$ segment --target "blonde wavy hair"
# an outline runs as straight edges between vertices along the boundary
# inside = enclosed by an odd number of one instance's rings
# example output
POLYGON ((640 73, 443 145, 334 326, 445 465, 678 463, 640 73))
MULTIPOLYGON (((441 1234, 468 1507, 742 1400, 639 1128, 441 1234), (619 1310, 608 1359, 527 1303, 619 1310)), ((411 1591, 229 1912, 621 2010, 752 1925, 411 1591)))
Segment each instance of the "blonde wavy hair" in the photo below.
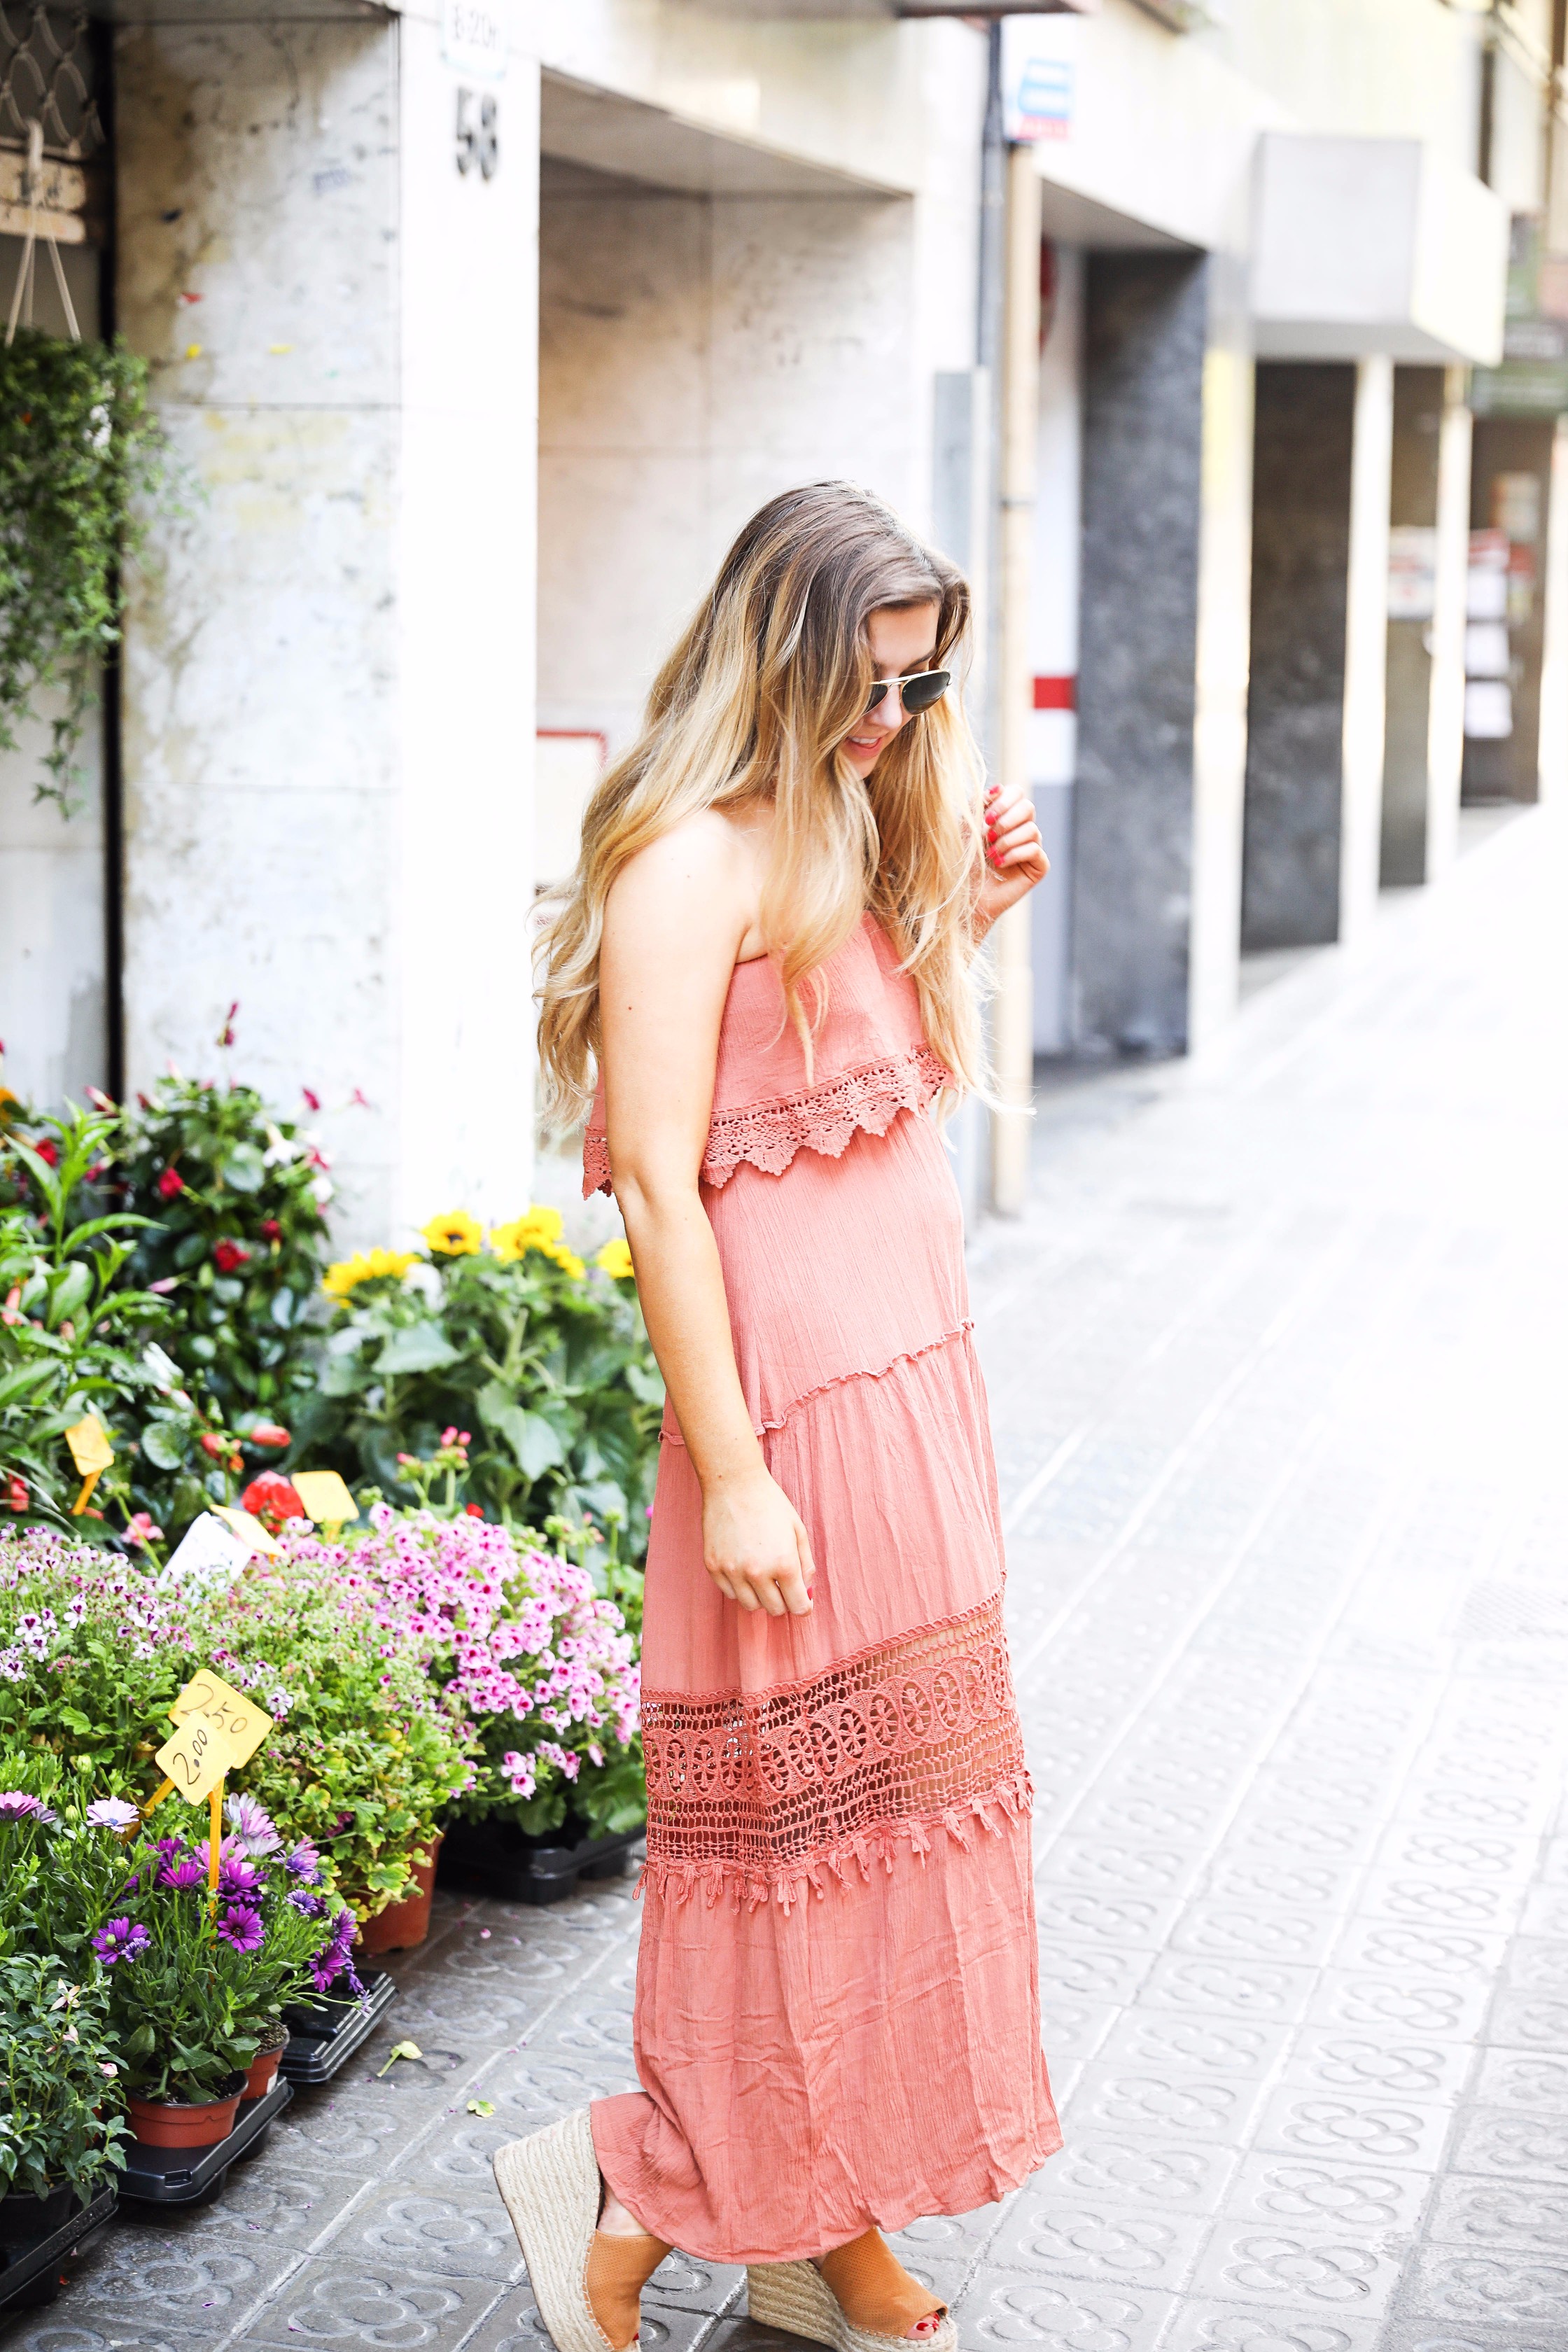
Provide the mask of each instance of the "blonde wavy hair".
POLYGON ((643 848, 697 812, 773 799, 777 813, 761 908, 761 927, 810 1066, 811 1034, 826 1007, 819 971, 869 908, 917 984, 927 1040, 962 1087, 984 1087, 984 1054, 974 977, 973 904, 982 839, 982 764, 956 691, 904 724, 863 779, 840 753, 844 740, 867 709, 873 673, 867 625, 877 609, 938 605, 934 667, 960 668, 966 657, 972 600, 958 568, 916 538, 884 504, 853 484, 827 481, 788 491, 766 503, 736 537, 712 588, 654 682, 641 734, 600 782, 586 810, 575 874, 549 897, 538 950, 545 1118, 558 1129, 580 1120, 591 1098, 599 1045, 599 962, 606 898, 620 870, 643 848))

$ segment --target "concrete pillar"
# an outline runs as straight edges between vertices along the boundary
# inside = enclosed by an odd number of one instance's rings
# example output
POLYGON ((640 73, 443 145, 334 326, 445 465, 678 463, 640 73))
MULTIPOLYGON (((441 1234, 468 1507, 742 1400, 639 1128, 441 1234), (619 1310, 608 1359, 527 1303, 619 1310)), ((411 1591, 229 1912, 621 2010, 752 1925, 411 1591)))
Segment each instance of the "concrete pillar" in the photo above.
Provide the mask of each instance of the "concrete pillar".
MULTIPOLYGON (((1031 149, 1017 145, 1009 150, 1006 188, 1006 247, 1001 419, 1000 519, 996 776, 1004 789, 1027 789, 1027 719, 1032 703, 1031 587, 1040 369, 1041 185, 1031 149)), ((995 1087, 1000 1108, 993 1118, 992 1204, 1004 1214, 1021 1213, 1027 1193, 1034 1052, 1030 901, 1026 898, 999 919, 993 938, 995 988, 991 1014, 995 1087)))
POLYGON ((1052 253, 1047 313, 1043 334, 1031 591, 1031 662, 1035 691, 1027 734, 1027 776, 1052 874, 1033 896, 1031 938, 1035 1053, 1059 1056, 1072 1045, 1069 916, 1072 896, 1072 812, 1076 774, 1082 497, 1082 349, 1085 255, 1080 248, 1056 245, 1052 253))
POLYGON ((1561 805, 1568 791, 1568 418, 1559 417, 1553 439, 1547 526, 1539 771, 1540 799, 1561 805))
MULTIPOLYGON (((1088 257, 1085 317, 1082 604, 1073 927, 1076 1040, 1080 1051, 1162 1055, 1184 1050, 1190 1036, 1197 821, 1200 622, 1219 573, 1205 565, 1205 517, 1216 521, 1226 497, 1205 509, 1205 465, 1210 430, 1226 439, 1215 406, 1237 388, 1226 368, 1210 366, 1214 263, 1186 255, 1095 252, 1088 257)), ((1216 646, 1208 676, 1224 667, 1216 646)))
POLYGON ((1381 881, 1384 887, 1419 884, 1426 879, 1430 746, 1437 569, 1439 467, 1444 420, 1444 371, 1438 367, 1400 367, 1395 371, 1391 504, 1391 544, 1386 689, 1387 710, 1382 802, 1381 881))
POLYGON ((1474 430, 1469 520, 1473 530, 1500 533, 1507 542, 1506 604, 1500 618, 1504 644, 1498 650, 1499 618, 1487 614, 1489 626, 1472 629, 1467 662, 1471 678, 1498 681, 1506 663, 1505 730, 1498 733, 1489 720, 1487 731, 1467 735, 1462 791, 1467 803, 1507 799, 1529 803, 1539 798, 1543 725, 1549 743, 1555 718, 1547 712, 1542 696, 1546 610, 1545 590, 1555 558, 1551 531, 1557 420, 1552 415, 1479 415, 1474 430))
POLYGON ((156 25, 117 35, 121 322, 154 368, 162 415, 193 482, 183 517, 163 527, 128 637, 126 673, 126 1002, 130 1083, 144 1085, 167 1061, 208 1073, 226 1005, 238 998, 237 1069, 292 1108, 304 1084, 323 1099, 346 1241, 402 1239, 412 1223, 457 1202, 496 1213, 527 1199, 531 1124, 528 950, 532 684, 537 69, 515 57, 499 85, 446 57, 435 21, 259 21, 156 25))
POLYGON ((1390 473, 1393 440, 1393 368, 1385 359, 1357 363, 1266 363, 1258 367, 1256 415, 1251 639, 1242 941, 1251 951, 1317 944, 1355 935, 1376 906, 1386 688, 1390 473))
POLYGON ((1446 369, 1437 467, 1436 574, 1431 644, 1425 881, 1437 880, 1457 855, 1464 747, 1465 647, 1468 565, 1468 523, 1473 419, 1466 400, 1468 370, 1456 366, 1446 369))
POLYGON ((1349 523, 1340 841, 1339 937, 1343 941, 1358 936, 1375 913, 1379 883, 1382 787, 1386 714, 1387 611, 1394 382, 1393 361, 1376 356, 1357 362, 1349 523))

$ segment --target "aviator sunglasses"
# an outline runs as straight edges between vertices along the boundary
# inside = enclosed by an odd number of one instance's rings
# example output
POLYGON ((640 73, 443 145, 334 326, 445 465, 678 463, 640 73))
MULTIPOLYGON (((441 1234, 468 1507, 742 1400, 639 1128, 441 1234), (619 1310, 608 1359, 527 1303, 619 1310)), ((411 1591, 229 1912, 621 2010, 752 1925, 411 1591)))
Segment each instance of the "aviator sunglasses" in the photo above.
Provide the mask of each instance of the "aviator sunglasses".
POLYGON ((917 714, 933 707, 945 692, 951 681, 951 670, 937 668, 906 677, 873 681, 866 709, 867 712, 877 709, 891 689, 898 689, 905 714, 917 714))

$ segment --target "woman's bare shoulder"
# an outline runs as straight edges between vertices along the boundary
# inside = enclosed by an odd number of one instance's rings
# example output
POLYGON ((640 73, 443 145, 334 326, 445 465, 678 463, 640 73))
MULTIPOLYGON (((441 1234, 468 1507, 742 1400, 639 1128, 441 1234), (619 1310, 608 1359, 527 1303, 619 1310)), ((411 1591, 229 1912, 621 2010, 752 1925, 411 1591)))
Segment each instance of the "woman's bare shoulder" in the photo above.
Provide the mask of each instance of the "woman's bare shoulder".
POLYGON ((635 914, 657 905, 664 913, 689 912, 722 928, 749 922, 759 892, 758 863, 753 832, 721 811, 711 808, 692 813, 638 851, 624 865, 610 891, 605 913, 635 914))

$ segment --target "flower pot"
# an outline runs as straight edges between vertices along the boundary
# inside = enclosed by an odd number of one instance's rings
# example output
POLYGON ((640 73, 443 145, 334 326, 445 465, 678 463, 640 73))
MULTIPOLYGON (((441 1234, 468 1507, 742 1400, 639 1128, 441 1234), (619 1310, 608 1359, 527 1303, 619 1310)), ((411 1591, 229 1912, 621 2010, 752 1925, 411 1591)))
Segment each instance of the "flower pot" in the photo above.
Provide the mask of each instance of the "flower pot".
POLYGON ((142 2146, 169 2148, 194 2148, 212 2146, 227 2136, 234 2128, 241 2095, 237 2090, 223 2099, 193 2104, 148 2100, 132 2093, 127 2103, 134 2139, 142 2146))
POLYGON ((361 1923, 356 1942, 360 1950, 371 1956, 414 1947, 423 1942, 428 1934, 437 1864, 441 1841, 439 1834, 433 1839, 428 1861, 414 1865, 415 1892, 361 1923))
POLYGON ((279 2026, 278 2042, 271 2048, 259 2051, 247 2072, 246 2086, 241 2095, 241 2104, 246 2105, 266 2095, 277 2076, 279 2063, 289 2038, 287 2028, 279 2026))
POLYGON ((15 2187, 0 2198, 0 2245, 14 2245, 45 2238, 64 2227, 79 2207, 74 2190, 64 2185, 42 2198, 15 2187))

